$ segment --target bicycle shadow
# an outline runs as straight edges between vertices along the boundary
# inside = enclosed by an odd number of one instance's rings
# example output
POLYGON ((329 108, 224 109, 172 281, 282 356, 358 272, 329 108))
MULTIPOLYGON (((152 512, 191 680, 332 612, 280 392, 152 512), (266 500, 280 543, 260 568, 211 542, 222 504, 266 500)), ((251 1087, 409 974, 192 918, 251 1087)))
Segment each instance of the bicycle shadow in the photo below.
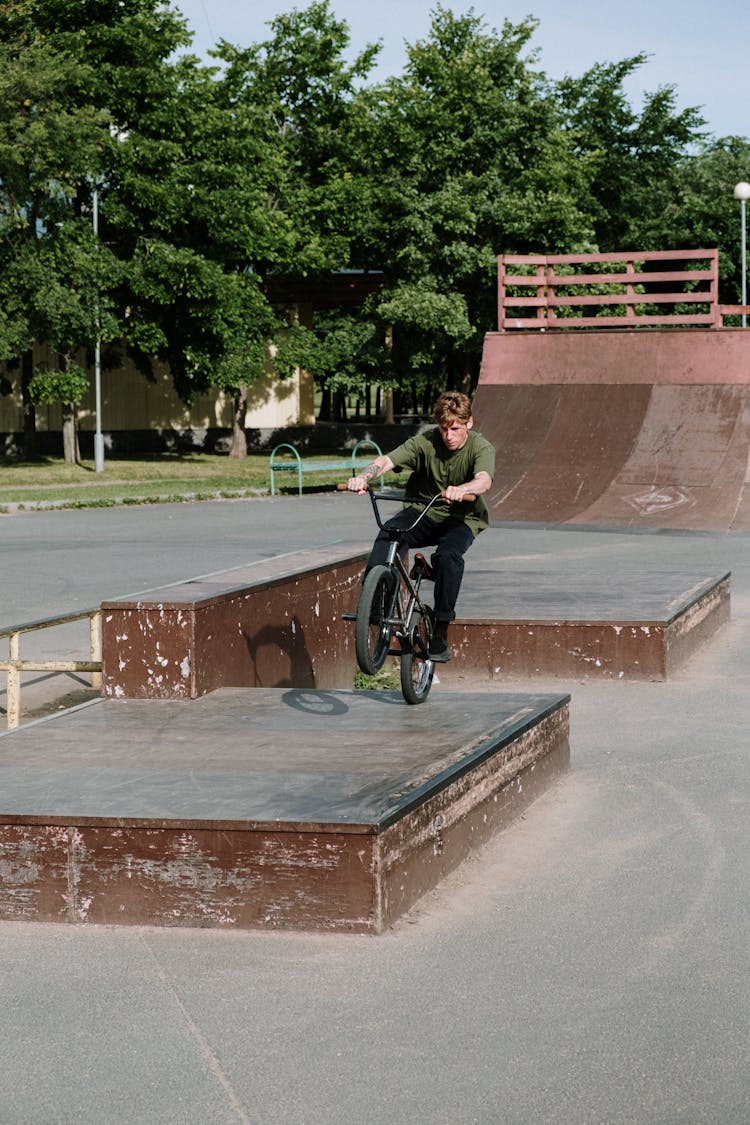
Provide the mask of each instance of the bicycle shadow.
POLYGON ((267 625, 251 634, 244 632, 244 638, 251 664, 252 686, 272 688, 316 688, 314 667, 305 636, 305 630, 296 615, 286 625, 267 625))
MULTIPOLYGON (((285 705, 309 714, 336 716, 345 715, 350 710, 344 688, 339 692, 317 688, 315 669, 309 650, 304 627, 297 616, 284 625, 267 625, 252 634, 243 633, 250 663, 250 687, 288 689, 283 698, 285 705)), ((358 696, 377 700, 382 704, 403 706, 404 702, 400 692, 385 690, 357 691, 358 696)))
POLYGON ((311 715, 326 717, 340 716, 349 713, 350 708, 345 698, 333 692, 324 690, 309 691, 301 689, 294 689, 285 693, 283 697, 284 704, 295 710, 311 715))
MULTIPOLYGON (((350 707, 347 701, 351 696, 322 689, 312 691, 301 689, 292 689, 284 694, 283 701, 285 705, 295 710, 311 715, 326 717, 341 716, 349 713, 350 707)), ((374 691, 360 691, 353 692, 360 701, 374 700, 379 704, 404 707, 408 705, 399 692, 382 690, 374 691)))

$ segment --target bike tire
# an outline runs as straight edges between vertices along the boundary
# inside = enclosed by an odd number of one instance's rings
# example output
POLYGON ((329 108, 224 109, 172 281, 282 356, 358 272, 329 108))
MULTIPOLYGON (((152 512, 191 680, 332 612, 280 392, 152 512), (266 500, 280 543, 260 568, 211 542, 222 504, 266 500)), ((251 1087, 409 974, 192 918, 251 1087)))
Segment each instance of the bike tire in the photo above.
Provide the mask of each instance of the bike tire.
POLYGON ((396 576, 389 567, 381 565, 372 568, 366 575, 358 604, 355 631, 355 651, 358 664, 362 672, 374 676, 383 666, 390 647, 391 627, 388 620, 392 615, 398 589, 396 576))
POLYGON ((429 693, 434 675, 435 663, 427 657, 432 631, 432 619, 429 613, 423 617, 421 613, 415 610, 412 620, 409 641, 401 655, 400 668, 402 693, 407 703, 416 705, 425 701, 429 693))

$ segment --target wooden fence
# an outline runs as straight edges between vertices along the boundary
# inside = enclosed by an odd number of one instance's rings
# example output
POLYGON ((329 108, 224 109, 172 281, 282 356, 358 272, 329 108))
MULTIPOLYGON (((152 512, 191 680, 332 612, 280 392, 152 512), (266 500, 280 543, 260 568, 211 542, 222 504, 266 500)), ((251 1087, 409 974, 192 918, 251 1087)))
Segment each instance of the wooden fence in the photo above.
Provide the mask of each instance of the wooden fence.
POLYGON ((501 255, 498 261, 498 322, 500 331, 514 329, 613 328, 649 326, 699 326, 720 328, 726 315, 748 314, 750 306, 720 306, 718 302, 718 250, 712 249, 650 252, 641 251, 609 254, 549 255, 501 255))

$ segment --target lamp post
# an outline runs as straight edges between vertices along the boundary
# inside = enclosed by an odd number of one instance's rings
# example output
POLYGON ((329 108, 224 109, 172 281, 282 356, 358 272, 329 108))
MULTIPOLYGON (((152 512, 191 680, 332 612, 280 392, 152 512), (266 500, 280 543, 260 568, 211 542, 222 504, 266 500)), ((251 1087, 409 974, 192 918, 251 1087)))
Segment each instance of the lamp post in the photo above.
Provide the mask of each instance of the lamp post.
MULTIPOLYGON (((734 188, 734 197, 740 201, 741 205, 741 302, 744 307, 747 302, 746 269, 747 265, 746 242, 746 202, 750 195, 750 184, 743 181, 736 184, 734 188)), ((747 319, 744 310, 742 316, 742 328, 746 327, 747 319)))
MULTIPOLYGON (((104 469, 104 442, 101 430, 101 359, 99 317, 99 303, 97 294, 96 317, 95 364, 95 403, 96 425, 94 440, 95 471, 101 473, 104 469)), ((98 189, 94 188, 93 197, 93 226, 95 234, 98 240, 98 189)))

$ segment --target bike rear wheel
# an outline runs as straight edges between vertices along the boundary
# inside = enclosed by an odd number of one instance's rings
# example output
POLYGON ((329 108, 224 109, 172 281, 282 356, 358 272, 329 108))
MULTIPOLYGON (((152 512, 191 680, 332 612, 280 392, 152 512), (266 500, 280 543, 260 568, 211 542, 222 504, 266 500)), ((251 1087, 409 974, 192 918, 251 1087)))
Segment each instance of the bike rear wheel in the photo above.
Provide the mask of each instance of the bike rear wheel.
POLYGON ((365 674, 374 675, 383 667, 390 646, 391 626, 389 620, 393 615, 398 589, 398 578, 388 566, 380 565, 372 568, 366 575, 358 605, 355 632, 355 651, 359 667, 365 674))
POLYGON ((406 701, 411 704, 421 704, 428 696, 434 676, 435 664, 428 656, 429 645, 432 632, 432 620, 429 613, 424 616, 415 609, 412 619, 408 642, 405 641, 400 663, 402 693, 406 701))

